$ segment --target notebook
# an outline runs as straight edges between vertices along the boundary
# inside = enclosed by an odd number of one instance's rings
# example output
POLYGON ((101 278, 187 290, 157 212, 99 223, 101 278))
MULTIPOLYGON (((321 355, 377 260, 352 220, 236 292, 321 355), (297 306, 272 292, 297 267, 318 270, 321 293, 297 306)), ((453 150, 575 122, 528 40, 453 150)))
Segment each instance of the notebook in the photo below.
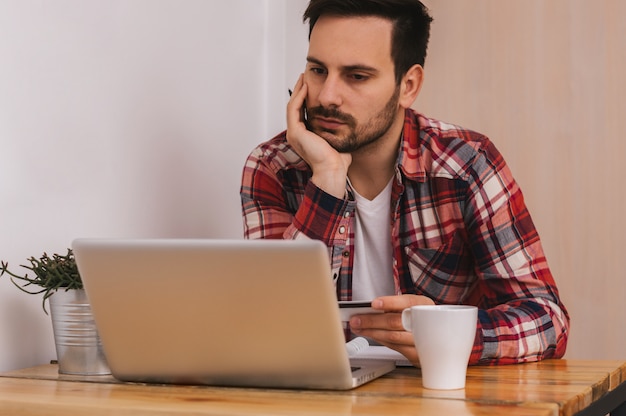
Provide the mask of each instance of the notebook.
POLYGON ((112 375, 121 381, 153 383, 341 390, 353 388, 393 370, 395 366, 394 360, 350 360, 347 352, 326 246, 318 241, 162 239, 75 239, 72 246, 112 375))

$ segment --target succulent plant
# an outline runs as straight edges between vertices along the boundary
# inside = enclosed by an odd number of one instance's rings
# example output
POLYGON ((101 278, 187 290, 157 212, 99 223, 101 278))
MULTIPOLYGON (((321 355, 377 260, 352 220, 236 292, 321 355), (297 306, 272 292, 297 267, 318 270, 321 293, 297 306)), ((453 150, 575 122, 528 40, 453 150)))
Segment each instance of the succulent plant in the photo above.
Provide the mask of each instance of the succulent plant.
POLYGON ((21 290, 30 294, 39 294, 43 293, 43 310, 47 314, 45 302, 56 290, 63 288, 66 290, 75 289, 82 289, 83 285, 72 250, 69 248, 67 254, 63 256, 58 254, 53 254, 51 258, 45 253, 39 258, 31 257, 26 260, 31 264, 19 266, 31 271, 23 275, 8 271, 8 262, 0 261, 0 276, 7 274, 11 276, 11 281, 21 290), (29 286, 37 286, 40 288, 31 290, 29 286), (18 280, 22 281, 22 284, 18 283, 18 280))

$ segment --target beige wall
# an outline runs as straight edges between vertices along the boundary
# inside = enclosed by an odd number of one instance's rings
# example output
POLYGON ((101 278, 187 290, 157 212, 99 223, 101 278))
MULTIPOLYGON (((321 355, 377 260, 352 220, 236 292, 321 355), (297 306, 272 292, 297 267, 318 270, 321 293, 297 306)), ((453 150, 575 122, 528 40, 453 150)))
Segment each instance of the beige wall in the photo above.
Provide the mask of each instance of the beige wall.
POLYGON ((572 318, 572 330, 567 358, 626 359, 626 268, 622 262, 626 259, 625 183, 626 142, 624 124, 626 116, 626 3, 621 0, 509 0, 426 0, 435 18, 426 69, 426 81, 415 108, 429 115, 472 128, 488 135, 505 156, 524 192, 526 200, 542 238, 549 262, 572 318))

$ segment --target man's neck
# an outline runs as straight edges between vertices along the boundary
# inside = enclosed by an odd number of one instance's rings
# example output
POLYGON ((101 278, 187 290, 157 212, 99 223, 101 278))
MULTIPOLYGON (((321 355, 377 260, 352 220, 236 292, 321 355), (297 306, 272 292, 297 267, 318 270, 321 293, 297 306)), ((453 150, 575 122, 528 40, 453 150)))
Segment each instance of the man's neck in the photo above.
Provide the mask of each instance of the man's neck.
POLYGON ((385 135, 375 142, 353 153, 352 154, 352 162, 348 170, 348 177, 353 188, 362 196, 368 199, 372 200, 383 190, 395 173, 395 169, 404 123, 404 111, 401 112, 392 126, 385 135))

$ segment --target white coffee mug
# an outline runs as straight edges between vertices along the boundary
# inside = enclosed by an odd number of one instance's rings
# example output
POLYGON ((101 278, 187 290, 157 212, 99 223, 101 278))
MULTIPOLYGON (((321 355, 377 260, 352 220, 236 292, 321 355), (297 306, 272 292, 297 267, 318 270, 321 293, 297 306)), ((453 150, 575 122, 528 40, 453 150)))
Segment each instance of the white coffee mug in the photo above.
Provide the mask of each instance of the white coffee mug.
POLYGON ((458 305, 418 305, 404 310, 402 314, 402 323, 405 330, 412 332, 416 349, 418 354, 422 376, 422 383, 424 388, 445 390, 460 389, 465 388, 466 372, 476 334, 478 309, 474 306, 458 305))

